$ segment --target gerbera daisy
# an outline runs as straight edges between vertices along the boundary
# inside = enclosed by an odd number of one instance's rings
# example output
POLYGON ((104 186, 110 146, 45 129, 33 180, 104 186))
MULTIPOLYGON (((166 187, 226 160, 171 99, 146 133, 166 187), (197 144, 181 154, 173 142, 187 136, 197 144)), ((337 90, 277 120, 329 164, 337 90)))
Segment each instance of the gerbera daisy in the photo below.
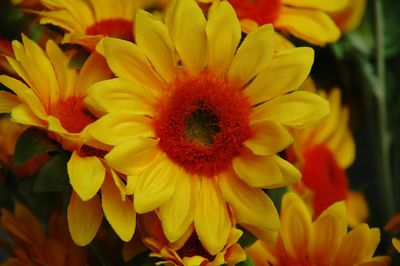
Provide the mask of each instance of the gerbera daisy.
MULTIPOLYGON (((322 91, 317 92, 323 97, 330 101, 331 113, 321 121, 314 127, 306 129, 296 129, 292 131, 294 138, 294 142, 290 149, 287 150, 288 160, 296 165, 300 170, 302 174, 302 181, 292 186, 293 190, 300 194, 308 202, 311 209, 316 217, 329 206, 338 201, 346 201, 349 212, 349 225, 354 226, 363 222, 368 218, 368 208, 365 200, 362 194, 354 191, 349 191, 349 182, 345 170, 353 163, 355 156, 355 143, 348 125, 349 116, 349 112, 348 108, 341 105, 341 94, 339 88, 334 88, 328 94, 322 91)), ((309 79, 303 84, 302 88, 309 91, 317 93, 316 88, 311 79, 309 79)))
POLYGON ((277 265, 281 266, 298 265, 319 265, 334 266, 338 265, 342 266, 365 265, 389 265, 391 259, 385 256, 373 257, 374 252, 378 245, 380 240, 380 232, 378 228, 371 228, 366 224, 362 224, 353 229, 351 232, 347 233, 347 220, 345 202, 340 202, 336 203, 327 209, 313 222, 306 206, 302 199, 293 192, 289 192, 283 196, 280 218, 281 220, 281 227, 277 243, 273 245, 260 241, 258 241, 249 248, 246 251, 257 265, 277 265))
MULTIPOLYGON (((297 1, 291 0, 228 0, 232 5, 241 21, 241 24, 244 31, 249 32, 259 26, 270 23, 273 25, 276 30, 283 32, 288 32, 296 37, 317 45, 323 46, 329 43, 336 42, 340 36, 340 31, 328 14, 328 12, 335 12, 343 9, 346 4, 349 0, 331 0, 327 1, 311 0, 301 0, 297 1)), ((214 4, 222 0, 198 0, 201 2, 210 3, 214 4)))
POLYGON ((264 239, 273 238, 279 228, 278 214, 271 200, 260 188, 270 188, 284 186, 300 179, 300 173, 293 166, 275 154, 288 145, 293 140, 284 126, 302 127, 312 123, 326 115, 329 110, 328 102, 316 95, 308 92, 294 91, 308 75, 313 61, 313 49, 299 47, 274 54, 274 32, 271 25, 262 26, 247 36, 240 45, 241 33, 240 25, 232 6, 227 2, 221 2, 207 20, 194 0, 172 1, 166 14, 165 25, 143 10, 138 11, 135 22, 136 44, 115 38, 104 38, 105 56, 110 67, 118 78, 96 83, 89 90, 88 102, 95 108, 109 113, 88 128, 88 132, 97 140, 115 147, 104 157, 111 167, 127 176, 128 186, 134 193, 134 207, 139 214, 154 210, 158 211, 166 238, 171 242, 178 240, 194 222, 195 231, 206 251, 215 256, 226 244, 230 231, 227 204, 231 205, 238 222, 264 239))
POLYGON ((135 14, 137 9, 148 7, 157 2, 157 0, 117 0, 113 1, 105 0, 76 0, 72 2, 68 0, 39 0, 48 10, 40 12, 41 18, 40 23, 45 24, 51 24, 63 28, 66 32, 63 42, 79 44, 93 50, 99 40, 106 36, 116 37, 128 40, 133 40, 132 28, 135 14))
POLYGON ((88 86, 97 81, 110 78, 111 73, 103 57, 98 54, 94 53, 88 58, 79 73, 74 69, 67 68, 70 60, 53 41, 48 41, 45 52, 29 38, 22 36, 23 43, 14 40, 13 45, 16 58, 7 57, 8 61, 24 82, 5 75, 0 75, 0 82, 13 91, 16 95, 9 93, 0 93, 0 100, 3 112, 10 112, 12 121, 48 130, 51 137, 60 142, 66 150, 73 151, 68 164, 68 172, 73 191, 68 209, 68 220, 73 239, 80 245, 85 245, 93 239, 101 223, 102 217, 101 205, 108 220, 121 239, 128 241, 133 235, 135 224, 135 215, 131 200, 120 196, 119 188, 123 191, 122 185, 113 171, 104 166, 102 157, 107 146, 99 146, 84 135, 86 127, 96 119, 83 105, 83 100, 86 95, 88 86), (97 193, 101 187, 103 194, 101 203, 97 193), (8 105, 8 110, 4 107, 8 105))
POLYGON ((173 243, 170 243, 166 238, 163 232, 159 218, 152 212, 139 216, 138 221, 138 230, 144 243, 150 248, 152 252, 150 256, 159 258, 164 263, 168 265, 187 266, 198 265, 207 266, 228 264, 229 265, 237 265, 235 264, 246 259, 246 255, 244 251, 237 242, 241 236, 243 232, 231 226, 228 240, 226 245, 219 253, 214 256, 208 253, 203 247, 195 233, 192 225, 180 239, 173 243))

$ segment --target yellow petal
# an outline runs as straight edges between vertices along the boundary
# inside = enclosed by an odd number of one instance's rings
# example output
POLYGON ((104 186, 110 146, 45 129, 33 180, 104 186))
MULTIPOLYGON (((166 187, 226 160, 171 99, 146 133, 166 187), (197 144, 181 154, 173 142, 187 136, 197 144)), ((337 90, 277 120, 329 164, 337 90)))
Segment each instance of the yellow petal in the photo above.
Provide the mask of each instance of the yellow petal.
POLYGON ((303 128, 313 124, 325 116, 329 113, 329 103, 321 97, 313 93, 301 91, 298 91, 279 97, 273 99, 253 109, 251 121, 254 122, 268 120, 272 120, 282 125, 300 128, 303 128))
POLYGON ((280 223, 277 211, 271 199, 260 189, 250 187, 244 182, 238 178, 230 171, 219 176, 218 180, 222 193, 223 199, 231 205, 233 209, 238 222, 241 223, 250 225, 263 230, 278 231, 280 223))
POLYGON ((160 218, 165 236, 166 236, 169 242, 176 242, 186 231, 192 222, 193 222, 194 212, 196 205, 200 187, 200 179, 196 176, 192 176, 184 173, 177 177, 177 185, 174 193, 170 199, 160 207, 159 212, 160 218))
POLYGON ((344 8, 349 0, 304 0, 300 1, 292 0, 282 0, 283 3, 294 7, 302 7, 306 8, 317 9, 325 11, 332 12, 340 10, 344 8))
POLYGON ((107 62, 113 73, 120 77, 131 81, 137 85, 141 85, 147 88, 153 89, 154 91, 158 91, 165 86, 161 80, 157 76, 150 64, 143 51, 139 49, 136 45, 128 41, 114 38, 105 38, 103 42, 105 55, 107 62))
POLYGON ((316 10, 294 8, 283 6, 278 19, 274 22, 274 26, 278 29, 288 31, 295 36, 299 38, 307 41, 313 44, 323 46, 327 43, 331 43, 337 41, 340 36, 340 31, 331 18, 324 12, 316 10))
POLYGON ((283 150, 285 148, 294 141, 292 137, 287 130, 278 124, 272 121, 259 121, 261 122, 254 123, 250 125, 251 131, 251 138, 242 143, 248 148, 255 154, 260 155, 272 155, 283 150))
POLYGON ((176 50, 177 51, 185 69, 194 74, 199 72, 204 68, 207 58, 207 42, 205 33, 206 21, 202 11, 196 2, 192 0, 173 0, 169 5, 165 19, 165 23, 174 42, 176 50))
POLYGON ((155 69, 166 82, 171 82, 177 77, 178 69, 175 63, 174 54, 174 46, 170 37, 166 26, 160 21, 156 19, 149 13, 143 10, 139 10, 136 15, 135 22, 135 39, 137 46, 145 52, 155 69))
POLYGON ((114 146, 126 141, 130 140, 136 137, 151 137, 155 135, 153 128, 152 121, 148 117, 136 115, 134 112, 128 111, 121 111, 117 112, 110 113, 102 117, 89 126, 87 130, 92 137, 106 144, 114 146))
POLYGON ((299 48, 289 49, 276 53, 268 67, 261 71, 257 77, 251 82, 245 90, 244 93, 249 96, 252 105, 258 104, 264 101, 269 100, 275 97, 297 89, 302 84, 309 74, 314 60, 314 52, 311 48, 305 47, 301 47, 299 48))
POLYGON ((353 191, 349 191, 347 196, 346 205, 347 203, 348 217, 348 222, 349 226, 354 227, 364 222, 368 219, 369 213, 368 204, 367 206, 367 201, 363 194, 358 192, 353 191))
POLYGON ((155 100, 155 96, 149 89, 136 85, 129 81, 119 78, 115 78, 98 82, 91 85, 88 90, 88 96, 85 100, 85 104, 87 104, 89 108, 93 107, 92 104, 94 104, 95 109, 98 105, 102 109, 103 113, 107 113, 115 111, 131 111, 140 114, 153 116, 153 106, 155 100))
POLYGON ((333 19, 342 32, 348 32, 353 30, 358 27, 364 17, 366 5, 366 0, 353 0, 351 1, 347 1, 347 4, 345 8, 337 12, 331 13, 330 15, 333 19))
POLYGON ((202 180, 200 192, 194 216, 194 223, 197 235, 204 248, 212 255, 219 253, 226 244, 230 233, 231 225, 225 202, 221 199, 221 193, 218 187, 216 180, 212 178, 203 177, 202 180))
POLYGON ((135 231, 136 223, 136 214, 134 209, 132 200, 128 198, 122 201, 119 190, 116 186, 110 177, 106 178, 102 187, 102 206, 105 216, 117 235, 125 242, 130 241, 135 231))
POLYGON ((132 175, 132 176, 140 174, 156 157, 158 154, 158 150, 157 145, 158 141, 151 139, 138 137, 131 140, 116 146, 105 156, 105 159, 110 166, 114 169, 118 171, 127 175, 132 175))
POLYGON ((67 212, 68 224, 72 239, 76 244, 80 246, 84 246, 88 244, 92 241, 96 234, 101 224, 102 220, 102 214, 100 202, 98 195, 87 201, 82 201, 76 193, 72 192, 71 198, 68 207, 67 212))
POLYGON ((242 86, 246 84, 271 62, 273 56, 275 43, 274 35, 274 31, 271 24, 264 25, 251 32, 244 40, 238 49, 234 57, 227 74, 228 78, 238 83, 238 85, 242 86))
POLYGON ((135 187, 135 191, 134 195, 135 199, 134 205, 137 212, 141 214, 154 210, 169 200, 175 191, 176 183, 178 177, 183 174, 180 168, 168 159, 166 155, 160 157, 152 164, 139 176, 135 187))
POLYGON ((307 207, 301 199, 294 193, 286 193, 282 200, 281 221, 281 229, 280 233, 287 255, 295 261, 298 260, 300 261, 305 259, 310 245, 312 233, 312 224, 311 216, 307 207))
POLYGON ((70 182, 74 190, 84 202, 90 199, 97 193, 101 186, 104 180, 105 174, 105 169, 99 158, 94 156, 86 157, 81 157, 75 150, 67 164, 68 173, 70 180, 70 182))
POLYGON ((369 258, 371 258, 380 240, 380 232, 378 228, 371 228, 371 230, 367 224, 361 224, 354 229, 344 237, 339 248, 335 254, 332 265, 355 265, 364 261, 369 258))
POLYGON ((400 254, 400 240, 393 238, 392 241, 393 246, 394 246, 398 253, 399 252, 400 254))
POLYGON ((5 91, 0 91, 0 113, 10 113, 13 107, 14 107, 20 103, 18 97, 13 94, 9 93, 5 91))
POLYGON ((16 123, 28 125, 41 127, 42 128, 46 127, 46 123, 43 121, 39 120, 35 114, 33 113, 31 108, 30 108, 25 104, 18 104, 12 109, 11 116, 11 120, 16 123))
POLYGON ((235 12, 231 5, 227 2, 220 2, 217 6, 207 22, 206 31, 208 46, 208 69, 212 72, 224 75, 228 69, 231 63, 241 38, 241 28, 235 12))

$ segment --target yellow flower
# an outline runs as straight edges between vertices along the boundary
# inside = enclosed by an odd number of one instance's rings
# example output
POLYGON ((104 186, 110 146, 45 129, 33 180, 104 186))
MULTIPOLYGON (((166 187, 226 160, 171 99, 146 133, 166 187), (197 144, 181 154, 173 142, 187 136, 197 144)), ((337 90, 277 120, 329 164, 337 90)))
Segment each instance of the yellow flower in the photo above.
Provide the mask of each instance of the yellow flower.
POLYGON ((366 0, 348 0, 346 6, 342 9, 332 13, 330 15, 342 32, 348 32, 353 30, 358 27, 362 20, 365 12, 366 4, 366 0))
POLYGON ((42 128, 48 131, 50 136, 60 142, 66 150, 73 151, 67 166, 70 182, 74 191, 68 208, 68 220, 72 236, 75 242, 80 245, 86 245, 93 239, 101 223, 102 217, 102 206, 106 217, 116 232, 123 240, 128 241, 133 235, 135 224, 135 215, 132 201, 122 193, 124 189, 120 180, 113 171, 107 168, 103 162, 106 146, 97 145, 86 136, 86 127, 96 119, 83 105, 83 100, 86 95, 88 86, 97 81, 109 78, 111 73, 103 57, 95 53, 88 58, 80 71, 68 68, 69 59, 52 40, 47 43, 45 52, 36 44, 23 35, 22 44, 17 41, 12 42, 16 58, 7 57, 8 61, 24 82, 5 75, 0 75, 0 82, 17 94, 0 93, 0 111, 5 112, 11 112, 12 121, 19 123, 42 128), (101 187, 102 193, 101 203, 98 193, 101 187))
POLYGON ((232 6, 227 2, 221 2, 207 20, 194 0, 172 1, 166 14, 165 25, 143 10, 137 13, 135 23, 136 44, 118 39, 104 38, 104 49, 107 62, 117 78, 97 83, 90 88, 86 102, 95 109, 107 113, 87 129, 90 135, 99 141, 115 147, 104 157, 108 164, 117 171, 127 176, 129 192, 134 193, 134 207, 139 214, 158 209, 163 229, 167 239, 171 242, 178 240, 193 223, 197 234, 202 244, 211 255, 219 253, 229 239, 230 227, 227 204, 231 206, 237 221, 263 239, 273 239, 279 227, 278 215, 272 201, 260 188, 272 188, 284 186, 298 180, 300 175, 296 168, 275 154, 290 144, 292 138, 284 126, 295 127, 306 126, 326 115, 329 109, 328 103, 317 95, 307 92, 294 91, 308 75, 313 61, 313 50, 309 48, 297 48, 274 53, 274 32, 271 25, 262 26, 247 36, 239 46, 241 35, 240 25, 232 6))
POLYGON ((302 173, 302 182, 292 186, 292 189, 305 199, 312 211, 314 216, 317 216, 329 206, 338 201, 345 200, 347 204, 347 208, 349 217, 349 225, 354 226, 364 222, 368 216, 368 207, 364 196, 360 193, 349 190, 348 178, 345 171, 353 162, 355 157, 355 144, 350 129, 348 128, 349 112, 348 108, 341 105, 341 94, 338 88, 332 89, 328 94, 323 91, 318 91, 310 78, 301 86, 305 90, 317 93, 330 102, 331 109, 331 113, 321 121, 314 127, 306 129, 296 129, 292 131, 294 138, 293 146, 288 151, 288 161, 295 163, 302 173))
POLYGON ((138 221, 138 229, 142 237, 143 242, 150 248, 152 252, 149 256, 157 257, 161 259, 163 263, 169 265, 190 266, 194 265, 213 266, 222 265, 225 263, 229 265, 237 265, 235 264, 246 259, 246 255, 244 251, 237 242, 242 234, 242 232, 234 227, 230 227, 229 237, 226 245, 220 252, 215 255, 209 254, 204 248, 200 242, 194 231, 193 226, 189 227, 182 237, 173 243, 170 243, 166 238, 163 232, 159 218, 152 212, 139 216, 138 221))
MULTIPOLYGON (((340 30, 329 16, 327 12, 335 12, 343 9, 347 2, 353 0, 329 0, 327 1, 315 0, 228 0, 233 6, 241 21, 242 28, 246 32, 252 31, 257 27, 271 22, 276 30, 283 32, 287 32, 299 38, 316 45, 323 46, 329 43, 336 42, 340 36, 340 30)), ((201 2, 214 4, 222 0, 199 0, 201 2)))
POLYGON ((29 265, 52 265, 67 266, 71 265, 82 266, 87 265, 87 253, 83 248, 77 246, 73 243, 66 226, 67 220, 65 215, 53 212, 49 222, 49 228, 47 236, 44 233, 39 222, 27 208, 19 203, 15 203, 14 214, 5 209, 1 209, 0 228, 4 230, 12 241, 11 243, 8 239, 1 239, 0 243, 1 247, 8 252, 10 256, 2 265, 8 266, 29 265))
POLYGON ((49 23, 62 28, 68 32, 64 37, 63 42, 79 44, 93 50, 99 40, 106 36, 116 37, 129 40, 133 40, 132 30, 135 13, 137 9, 141 8, 148 7, 157 2, 157 0, 117 0, 113 1, 107 0, 76 0, 72 2, 69 0, 39 0, 48 10, 40 12, 41 18, 40 23, 45 24, 49 23))
POLYGON ((380 265, 389 265, 391 259, 385 256, 373 257, 373 254, 380 240, 380 232, 378 228, 371 228, 366 224, 362 224, 347 233, 347 226, 346 207, 344 202, 339 202, 334 204, 327 209, 313 222, 310 214, 304 202, 294 192, 288 192, 283 198, 280 218, 281 222, 281 227, 277 243, 273 245, 260 241, 258 241, 249 248, 246 251, 257 265, 323 265, 327 266, 380 265))

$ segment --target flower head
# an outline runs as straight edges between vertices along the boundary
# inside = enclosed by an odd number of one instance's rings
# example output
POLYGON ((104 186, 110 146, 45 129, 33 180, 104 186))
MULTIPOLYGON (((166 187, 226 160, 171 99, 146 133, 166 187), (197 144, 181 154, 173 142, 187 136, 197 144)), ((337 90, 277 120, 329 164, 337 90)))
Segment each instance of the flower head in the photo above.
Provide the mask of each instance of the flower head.
POLYGON ((104 54, 110 67, 117 78, 93 84, 85 101, 92 108, 107 113, 88 128, 89 134, 98 141, 114 147, 105 157, 106 162, 115 170, 127 176, 128 186, 134 194, 134 206, 138 214, 158 210, 165 236, 172 243, 179 240, 192 224, 201 243, 209 254, 216 255, 225 247, 229 237, 231 227, 227 209, 229 204, 238 222, 264 239, 273 239, 279 227, 278 215, 272 202, 260 188, 272 188, 286 185, 300 179, 299 172, 290 164, 276 155, 293 140, 284 126, 293 127, 306 126, 326 115, 329 108, 326 101, 314 94, 295 91, 309 73, 313 59, 313 50, 308 48, 289 49, 275 54, 274 45, 274 32, 271 25, 265 25, 252 32, 241 43, 241 27, 232 6, 227 2, 221 2, 209 16, 208 21, 194 0, 172 1, 165 18, 165 24, 140 9, 136 15, 135 26, 136 44, 113 38, 104 38, 104 54))
POLYGON ((310 214, 304 202, 294 192, 289 192, 283 196, 280 218, 281 220, 281 227, 277 243, 274 245, 258 241, 246 250, 250 256, 257 265, 277 265, 281 266, 298 265, 341 265, 345 266, 358 265, 363 265, 369 263, 375 263, 372 265, 389 265, 391 258, 385 256, 373 257, 376 248, 380 240, 380 232, 378 228, 371 228, 366 224, 362 224, 347 233, 347 225, 346 208, 344 202, 339 202, 334 204, 327 209, 313 222, 310 214))

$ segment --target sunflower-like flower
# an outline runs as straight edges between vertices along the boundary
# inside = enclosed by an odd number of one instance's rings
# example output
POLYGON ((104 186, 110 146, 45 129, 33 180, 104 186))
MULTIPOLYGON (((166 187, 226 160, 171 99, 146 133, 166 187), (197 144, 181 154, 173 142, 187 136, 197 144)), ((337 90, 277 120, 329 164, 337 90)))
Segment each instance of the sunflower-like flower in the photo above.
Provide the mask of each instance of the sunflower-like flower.
POLYGON ((48 10, 40 12, 41 18, 40 23, 45 24, 51 24, 63 28, 67 33, 64 37, 63 42, 79 44, 93 50, 96 45, 104 36, 108 36, 120 38, 128 40, 133 40, 133 36, 132 32, 134 17, 137 9, 148 7, 156 3, 158 0, 118 0, 114 1, 106 0, 76 0, 72 2, 68 0, 39 0, 48 10))
POLYGON ((338 88, 332 89, 328 94, 323 91, 317 92, 316 87, 310 78, 303 84, 302 89, 317 93, 330 102, 331 109, 331 113, 321 121, 314 127, 305 129, 296 129, 292 131, 294 138, 294 143, 287 151, 289 161, 295 164, 300 170, 302 174, 302 182, 292 185, 292 189, 307 201, 315 217, 319 216, 325 209, 334 203, 340 201, 346 201, 349 214, 349 225, 354 226, 364 222, 368 216, 368 208, 365 199, 361 193, 349 190, 348 178, 345 171, 353 162, 355 158, 355 143, 351 132, 348 126, 349 114, 349 109, 341 105, 341 94, 338 88))
POLYGON ((260 188, 271 188, 284 186, 300 179, 300 174, 296 168, 275 154, 291 143, 292 137, 284 126, 297 127, 306 126, 325 116, 329 110, 328 102, 313 93, 294 90, 300 85, 309 73, 313 60, 313 50, 309 48, 297 48, 274 53, 274 32, 271 25, 265 25, 252 32, 241 43, 241 28, 233 8, 228 2, 221 2, 207 20, 194 0, 171 1, 164 24, 143 10, 138 11, 135 22, 136 44, 118 39, 104 38, 104 51, 108 64, 118 78, 96 83, 91 86, 86 102, 94 111, 106 114, 88 128, 89 134, 98 141, 115 147, 104 157, 108 164, 117 171, 127 176, 127 190, 134 194, 134 208, 139 213, 158 211, 166 238, 172 243, 178 240, 193 223, 198 238, 209 254, 216 255, 226 245, 231 228, 227 205, 231 206, 237 221, 263 239, 274 239, 279 228, 278 214, 271 200, 260 188))
POLYGON ((0 237, 0 246, 9 253, 9 257, 1 265, 13 266, 34 265, 52 265, 67 266, 71 265, 82 266, 87 265, 87 252, 81 247, 76 246, 73 242, 70 236, 66 225, 67 221, 66 216, 57 212, 53 212, 49 222, 47 236, 43 230, 40 223, 27 207, 17 202, 14 208, 14 214, 5 209, 1 209, 0 228, 7 233, 8 238, 0 237))
POLYGON ((150 248, 152 252, 149 256, 158 257, 164 263, 168 265, 187 266, 195 265, 212 266, 222 265, 224 264, 233 265, 246 259, 246 255, 244 251, 237 242, 242 235, 242 231, 235 229, 233 219, 228 240, 226 245, 218 254, 214 255, 209 254, 204 248, 200 242, 194 230, 193 226, 189 227, 183 236, 174 243, 170 243, 166 238, 163 232, 159 218, 152 212, 139 216, 138 221, 138 230, 144 243, 150 248))
POLYGON ((5 112, 10 112, 12 121, 18 123, 41 128, 47 130, 50 136, 61 143, 65 149, 73 152, 67 166, 70 182, 74 191, 72 194, 68 209, 68 220, 72 236, 75 242, 80 245, 88 244, 94 237, 102 221, 102 207, 109 222, 120 237, 127 241, 132 237, 135 226, 135 215, 132 201, 124 197, 121 180, 103 162, 103 156, 108 147, 99 145, 92 141, 85 134, 87 126, 96 120, 95 116, 88 111, 83 104, 83 100, 87 93, 87 88, 94 82, 112 77, 111 73, 103 57, 96 53, 92 54, 87 60, 80 71, 67 67, 71 59, 52 41, 48 41, 45 52, 29 38, 22 36, 23 43, 14 40, 13 45, 16 58, 7 57, 8 61, 23 81, 4 75, 0 75, 0 82, 13 91, 16 95, 9 93, 0 93, 0 111, 5 112), (102 192, 101 203, 98 192, 101 187, 102 192))
POLYGON ((260 241, 258 241, 246 250, 256 265, 277 265, 281 266, 292 265, 319 265, 334 266, 338 265, 342 266, 365 265, 389 265, 390 261, 389 257, 384 256, 372 257, 378 245, 380 240, 380 232, 378 228, 371 228, 366 224, 362 224, 353 229, 351 232, 347 232, 347 227, 346 206, 344 202, 339 202, 334 204, 327 209, 313 222, 310 214, 305 204, 299 196, 293 192, 289 192, 283 196, 280 218, 281 220, 281 227, 277 243, 273 245, 260 241))
MULTIPOLYGON (((296 37, 316 45, 324 46, 328 43, 332 43, 337 41, 341 35, 339 29, 327 12, 337 12, 343 9, 347 3, 354 0, 330 0, 326 1, 316 0, 234 0, 228 0, 232 5, 241 21, 241 24, 244 31, 248 32, 253 30, 257 27, 271 22, 276 30, 289 33, 296 37)), ((201 2, 214 4, 224 0, 198 0, 201 2)))

